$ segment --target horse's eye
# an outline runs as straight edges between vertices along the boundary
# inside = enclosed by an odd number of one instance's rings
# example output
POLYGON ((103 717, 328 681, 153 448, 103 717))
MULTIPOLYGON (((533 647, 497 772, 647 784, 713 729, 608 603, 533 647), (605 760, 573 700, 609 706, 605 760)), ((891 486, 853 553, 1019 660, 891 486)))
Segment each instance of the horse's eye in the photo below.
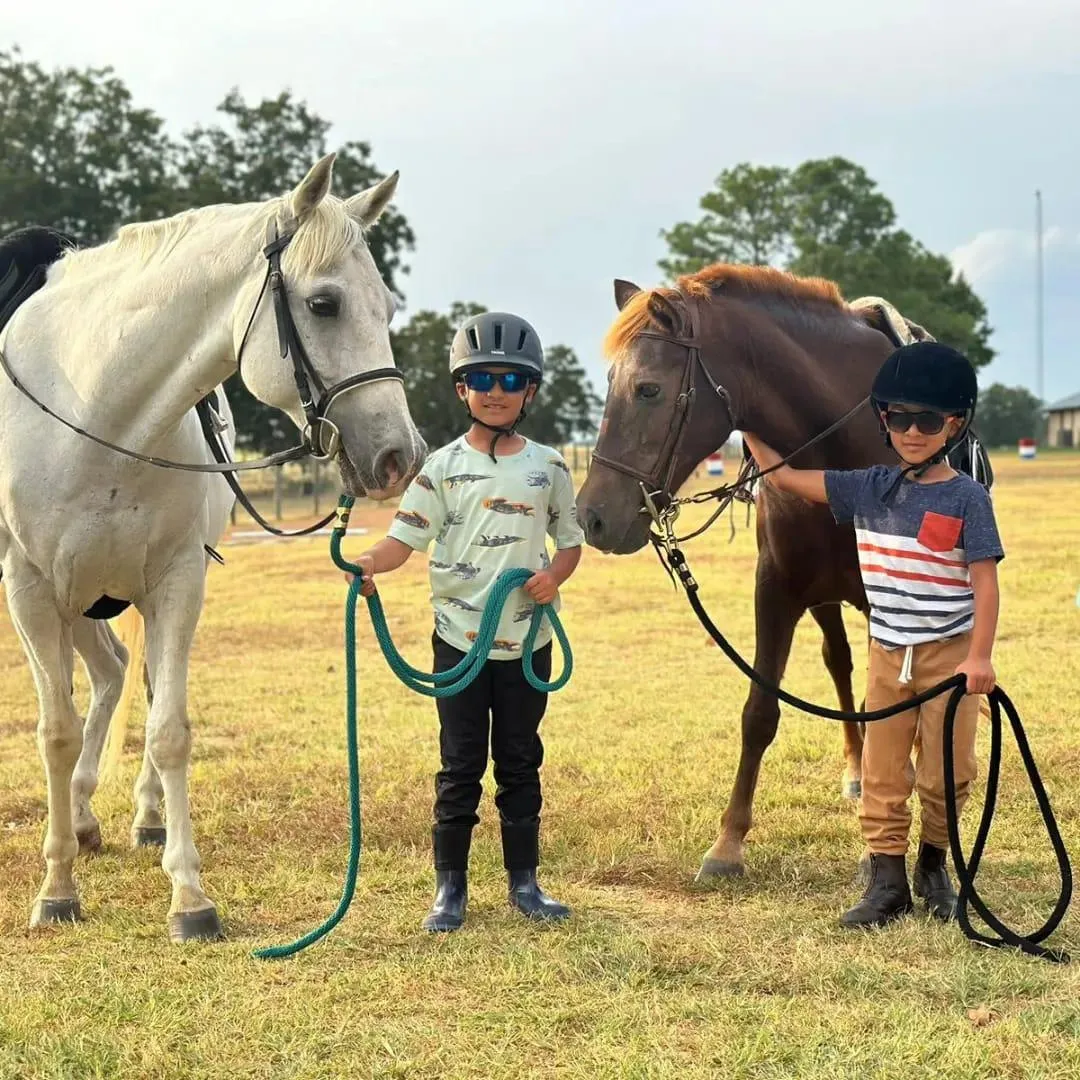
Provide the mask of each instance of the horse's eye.
POLYGON ((648 399, 655 398, 660 392, 660 385, 652 383, 646 383, 638 385, 636 393, 638 397, 644 399, 648 399))
POLYGON ((307 299, 307 305, 310 311, 315 315, 319 317, 335 317, 339 312, 339 303, 337 299, 333 297, 325 295, 317 295, 307 299))

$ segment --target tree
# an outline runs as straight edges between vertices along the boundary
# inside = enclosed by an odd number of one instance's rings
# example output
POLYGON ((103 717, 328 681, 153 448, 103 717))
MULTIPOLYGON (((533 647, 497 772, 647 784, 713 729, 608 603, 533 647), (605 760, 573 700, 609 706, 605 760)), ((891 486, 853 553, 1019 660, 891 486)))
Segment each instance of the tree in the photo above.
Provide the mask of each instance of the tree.
POLYGON ((81 245, 102 242, 123 222, 155 218, 170 211, 174 191, 169 173, 172 149, 161 119, 150 110, 135 108, 129 91, 109 67, 45 71, 40 65, 24 60, 18 48, 0 54, 0 234, 31 224, 46 224, 72 235, 81 245))
MULTIPOLYGON (((462 433, 467 422, 464 407, 458 399, 449 373, 448 358, 454 333, 463 320, 486 309, 481 305, 455 302, 448 313, 420 310, 403 329, 392 334, 392 345, 396 362, 405 376, 405 386, 414 422, 432 448, 444 445, 462 433)), ((603 404, 591 390, 585 371, 572 349, 562 345, 552 345, 545 350, 545 379, 521 428, 522 433, 542 443, 559 444, 596 432, 596 415, 603 404)))
MULTIPOLYGON (((104 242, 125 222, 158 218, 190 208, 222 202, 251 202, 285 194, 328 149, 329 123, 287 92, 250 105, 234 89, 219 106, 222 123, 191 128, 178 139, 168 137, 163 121, 153 111, 136 107, 126 86, 110 68, 64 68, 48 72, 15 49, 0 56, 0 234, 27 224, 47 224, 69 233, 82 245, 104 242)), ((236 374, 225 383, 242 445, 264 453, 282 448, 299 437, 291 420, 254 399, 236 374)), ((414 235, 405 217, 391 206, 367 238, 380 274, 401 300, 400 278, 408 272, 403 255, 414 246, 414 235)), ((354 193, 382 179, 366 142, 349 141, 339 147, 335 164, 335 190, 343 195, 354 193)))
POLYGON ((662 233, 670 253, 659 265, 669 278, 721 261, 776 265, 801 275, 825 277, 836 282, 845 296, 879 295, 888 299, 906 316, 926 327, 936 338, 963 351, 978 369, 993 359, 985 305, 961 275, 955 275, 947 258, 929 251, 904 230, 897 228, 894 206, 861 167, 840 157, 808 161, 793 170, 740 164, 719 174, 714 188, 699 201, 703 214, 696 222, 682 222, 662 233))
POLYGON ((984 444, 991 447, 1015 446, 1021 438, 1039 438, 1043 431, 1042 404, 1037 397, 1024 387, 1008 387, 1000 383, 995 383, 980 392, 976 414, 975 427, 984 444))

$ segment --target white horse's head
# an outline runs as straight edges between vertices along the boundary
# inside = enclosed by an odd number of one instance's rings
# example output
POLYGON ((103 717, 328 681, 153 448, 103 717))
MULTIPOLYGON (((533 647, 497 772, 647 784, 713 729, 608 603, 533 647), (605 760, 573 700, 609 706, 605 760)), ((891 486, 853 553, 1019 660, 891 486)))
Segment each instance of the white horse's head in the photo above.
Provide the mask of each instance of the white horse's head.
MULTIPOLYGON (((317 162, 291 194, 272 203, 278 235, 294 234, 280 259, 291 317, 317 382, 328 388, 361 373, 394 367, 388 329, 396 303, 380 275, 363 235, 366 229, 374 225, 395 193, 398 173, 343 201, 329 193, 335 154, 317 162)), ((399 494, 422 464, 427 449, 411 418, 402 384, 392 379, 355 385, 334 398, 325 414, 341 435, 337 459, 346 491, 381 499, 399 494)), ((241 292, 233 314, 233 339, 244 383, 258 399, 287 413, 303 429, 307 424, 291 359, 282 357, 274 302, 269 289, 255 307, 265 275, 265 263, 253 264, 251 280, 241 292)), ((311 390, 318 400, 317 384, 311 390)))

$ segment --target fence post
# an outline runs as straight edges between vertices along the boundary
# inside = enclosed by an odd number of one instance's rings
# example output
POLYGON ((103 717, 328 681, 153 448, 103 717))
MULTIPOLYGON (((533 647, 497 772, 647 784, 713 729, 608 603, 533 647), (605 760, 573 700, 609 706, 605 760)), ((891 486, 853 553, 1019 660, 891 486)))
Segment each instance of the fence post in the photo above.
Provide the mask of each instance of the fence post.
POLYGON ((318 518, 320 511, 320 486, 321 482, 320 469, 320 462, 316 460, 313 464, 313 488, 314 516, 318 518))
POLYGON ((279 522, 282 518, 282 507, 283 467, 279 465, 274 471, 274 494, 275 516, 279 522))

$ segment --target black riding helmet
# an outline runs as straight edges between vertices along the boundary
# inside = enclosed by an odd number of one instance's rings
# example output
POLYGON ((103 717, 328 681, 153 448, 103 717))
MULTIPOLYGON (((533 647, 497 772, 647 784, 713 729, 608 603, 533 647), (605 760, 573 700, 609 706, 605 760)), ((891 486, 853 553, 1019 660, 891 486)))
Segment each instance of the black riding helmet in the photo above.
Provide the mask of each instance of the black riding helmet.
MULTIPOLYGON (((455 382, 461 382, 467 372, 496 365, 519 370, 528 375, 531 383, 538 385, 542 380, 544 372, 544 353, 538 334, 528 322, 519 316, 505 312, 485 312, 468 318, 458 329, 451 344, 449 362, 450 372, 455 382)), ((491 446, 491 457, 496 463, 495 444, 502 435, 512 435, 526 415, 524 407, 511 425, 503 427, 489 425, 473 416, 466 403, 466 409, 471 420, 496 433, 491 446)))
POLYGON ((940 452, 913 470, 918 476, 943 459, 965 436, 975 415, 978 389, 974 368, 962 353, 942 343, 926 341, 913 343, 899 348, 888 357, 876 375, 871 391, 870 399, 887 444, 892 446, 891 436, 881 415, 890 404, 920 406, 950 416, 960 416, 963 421, 960 430, 948 440, 940 452))

